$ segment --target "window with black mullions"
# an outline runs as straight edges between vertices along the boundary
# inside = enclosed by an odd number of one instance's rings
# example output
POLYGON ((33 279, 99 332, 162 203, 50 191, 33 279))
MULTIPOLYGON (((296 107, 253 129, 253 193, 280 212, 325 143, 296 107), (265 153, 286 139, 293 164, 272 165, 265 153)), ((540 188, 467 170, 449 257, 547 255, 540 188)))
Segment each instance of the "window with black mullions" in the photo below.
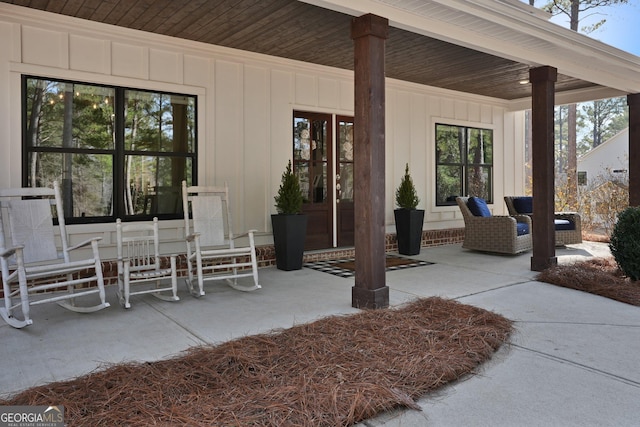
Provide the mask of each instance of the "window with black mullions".
POLYGON ((109 222, 118 217, 125 219, 143 219, 155 216, 166 219, 181 217, 180 188, 182 179, 194 184, 197 157, 196 96, 168 93, 23 76, 23 148, 23 186, 50 186, 53 180, 60 181, 68 223, 109 222))
POLYGON ((436 124, 436 206, 455 205, 455 196, 475 196, 484 198, 488 203, 493 203, 493 186, 492 182, 493 166, 493 131, 488 129, 442 124, 436 124))

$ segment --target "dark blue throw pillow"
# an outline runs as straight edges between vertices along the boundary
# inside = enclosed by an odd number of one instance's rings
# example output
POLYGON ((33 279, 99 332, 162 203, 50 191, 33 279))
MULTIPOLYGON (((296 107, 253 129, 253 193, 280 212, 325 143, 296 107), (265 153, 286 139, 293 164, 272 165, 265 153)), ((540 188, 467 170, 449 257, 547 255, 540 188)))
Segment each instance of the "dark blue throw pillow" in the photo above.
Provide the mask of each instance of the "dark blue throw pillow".
POLYGON ((479 197, 469 197, 467 205, 474 216, 491 217, 491 213, 485 200, 479 197))
POLYGON ((517 197, 513 199, 513 205, 517 213, 522 214, 531 214, 533 211, 533 197, 527 196, 517 197))

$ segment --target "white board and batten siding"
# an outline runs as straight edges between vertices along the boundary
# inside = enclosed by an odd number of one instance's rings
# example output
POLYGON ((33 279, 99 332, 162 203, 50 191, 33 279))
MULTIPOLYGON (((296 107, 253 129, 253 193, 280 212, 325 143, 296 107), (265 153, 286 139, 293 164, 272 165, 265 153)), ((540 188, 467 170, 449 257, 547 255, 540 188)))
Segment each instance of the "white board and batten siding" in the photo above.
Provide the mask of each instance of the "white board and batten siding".
MULTIPOLYGON (((271 243, 270 215, 275 212, 273 197, 279 187, 281 175, 292 152, 292 114, 295 109, 353 116, 354 95, 353 72, 141 32, 8 5, 0 4, 0 92, 6 95, 0 98, 0 182, 3 187, 19 186, 21 182, 21 74, 196 95, 198 99, 198 182, 205 185, 229 183, 232 194, 233 221, 236 232, 258 229, 258 245, 271 243)), ((426 229, 439 229, 463 226, 457 207, 435 207, 435 151, 434 144, 435 122, 487 128, 494 130, 494 213, 504 213, 502 195, 520 193, 524 189, 523 162, 523 116, 521 112, 509 112, 503 101, 388 79, 386 95, 386 189, 385 216, 388 231, 393 231, 394 195, 408 161, 421 200, 420 207, 426 210, 426 229)), ((115 226, 111 224, 70 226, 72 243, 102 232, 106 258, 115 243, 115 226)), ((162 225, 162 239, 176 241, 175 250, 179 250, 183 231, 180 221, 165 221, 162 225)))

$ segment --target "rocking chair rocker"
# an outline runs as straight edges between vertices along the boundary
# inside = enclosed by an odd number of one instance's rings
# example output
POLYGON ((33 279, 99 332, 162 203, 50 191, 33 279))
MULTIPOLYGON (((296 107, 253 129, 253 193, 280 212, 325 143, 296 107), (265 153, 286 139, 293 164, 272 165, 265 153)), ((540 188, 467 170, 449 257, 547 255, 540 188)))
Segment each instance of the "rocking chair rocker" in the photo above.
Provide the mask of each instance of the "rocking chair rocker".
POLYGON ((68 245, 61 195, 56 181, 53 188, 24 188, 0 190, 1 223, 0 228, 0 261, 2 272, 4 306, 0 308, 0 315, 8 324, 16 328, 22 328, 33 323, 30 317, 30 306, 44 303, 55 302, 72 311, 84 313, 97 311, 110 306, 105 300, 104 283, 101 262, 98 249, 99 238, 92 238, 72 247, 68 245), (71 261, 71 251, 91 245, 92 257, 76 261, 71 261), (75 301, 80 297, 98 293, 99 303, 92 306, 78 306, 75 301), (61 248, 56 247, 52 215, 52 206, 55 206, 60 236, 61 248), (16 316, 16 311, 20 307, 22 314, 22 321, 16 316), (66 288, 66 292, 50 292, 62 287, 66 288))

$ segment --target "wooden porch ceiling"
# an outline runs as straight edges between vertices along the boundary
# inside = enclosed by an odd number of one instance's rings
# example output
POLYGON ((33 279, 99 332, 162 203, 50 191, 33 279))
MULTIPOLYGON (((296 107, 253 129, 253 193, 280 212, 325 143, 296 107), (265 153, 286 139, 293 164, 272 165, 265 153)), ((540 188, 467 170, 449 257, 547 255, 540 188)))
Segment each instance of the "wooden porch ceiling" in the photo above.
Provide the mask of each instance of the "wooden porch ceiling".
MULTIPOLYGON (((351 16, 294 0, 23 0, 0 0, 2 2, 148 32, 339 68, 353 70, 353 42, 350 37, 351 16)), ((528 78, 528 71, 532 64, 520 63, 400 29, 391 27, 386 45, 386 77, 432 86, 508 100, 530 97, 532 87, 518 83, 528 78)), ((555 92, 594 87, 593 83, 559 74, 555 92)))

